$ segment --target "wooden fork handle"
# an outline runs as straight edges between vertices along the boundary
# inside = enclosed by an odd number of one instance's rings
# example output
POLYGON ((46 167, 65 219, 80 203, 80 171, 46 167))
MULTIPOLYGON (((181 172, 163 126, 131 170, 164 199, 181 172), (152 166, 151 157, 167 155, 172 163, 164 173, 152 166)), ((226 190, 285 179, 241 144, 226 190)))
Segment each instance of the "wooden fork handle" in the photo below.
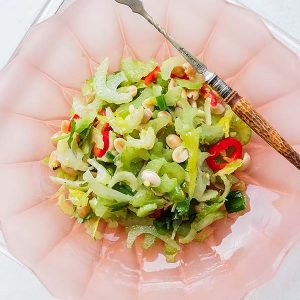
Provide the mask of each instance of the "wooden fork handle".
POLYGON ((233 92, 230 96, 225 99, 226 103, 231 106, 232 110, 255 132, 272 147, 283 156, 288 160, 297 168, 300 170, 300 156, 274 128, 257 112, 247 100, 240 96, 237 92, 233 92))

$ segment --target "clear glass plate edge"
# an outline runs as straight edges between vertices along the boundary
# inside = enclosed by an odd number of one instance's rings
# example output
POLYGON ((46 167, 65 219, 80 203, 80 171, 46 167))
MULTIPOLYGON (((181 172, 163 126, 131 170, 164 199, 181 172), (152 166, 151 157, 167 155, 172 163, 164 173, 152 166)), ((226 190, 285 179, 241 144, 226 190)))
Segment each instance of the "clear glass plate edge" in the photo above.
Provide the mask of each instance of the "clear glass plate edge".
MULTIPOLYGON (((226 2, 242 7, 246 9, 254 12, 258 15, 268 28, 275 38, 282 42, 286 46, 296 54, 300 57, 300 41, 281 29, 276 25, 269 20, 265 18, 257 12, 251 9, 242 3, 238 0, 225 0, 226 2)), ((27 32, 13 53, 8 62, 9 63, 17 54, 21 46, 32 26, 42 22, 54 15, 58 13, 74 2, 76 0, 47 0, 47 1, 41 10, 32 23, 27 32)))
POLYGON ((273 35, 275 38, 281 42, 296 54, 300 57, 300 41, 292 36, 291 35, 280 28, 275 24, 261 15, 256 11, 253 10, 239 1, 240 0, 224 0, 227 2, 233 4, 251 11, 258 15, 273 35))
MULTIPOLYGON (((13 53, 8 62, 9 63, 17 54, 28 33, 33 26, 42 22, 55 15, 65 9, 68 5, 72 4, 75 0, 48 0, 33 21, 31 25, 21 41, 13 53)), ((261 19, 269 29, 272 34, 280 41, 291 50, 300 57, 300 41, 290 35, 284 31, 276 25, 262 16, 255 12, 261 19)), ((7 249, 6 245, 0 230, 0 252, 6 256, 19 263, 24 265, 16 259, 11 255, 7 249)), ((224 0, 227 2, 244 8, 253 11, 248 7, 243 4, 237 0, 224 0)))
MULTIPOLYGON (((35 25, 40 23, 57 14, 63 10, 68 6, 76 0, 47 0, 41 10, 35 18, 24 36, 18 45, 8 61, 8 63, 11 62, 18 53, 20 48, 31 28, 35 25)), ((253 12, 258 15, 268 28, 275 38, 282 42, 286 46, 293 52, 300 57, 300 41, 292 36, 264 17, 255 11, 251 9, 237 0, 224 0, 227 2, 244 8, 253 12)), ((21 265, 25 268, 31 272, 31 270, 21 262, 14 257, 8 250, 5 243, 0 227, 0 253, 1 253, 15 262, 21 265)))

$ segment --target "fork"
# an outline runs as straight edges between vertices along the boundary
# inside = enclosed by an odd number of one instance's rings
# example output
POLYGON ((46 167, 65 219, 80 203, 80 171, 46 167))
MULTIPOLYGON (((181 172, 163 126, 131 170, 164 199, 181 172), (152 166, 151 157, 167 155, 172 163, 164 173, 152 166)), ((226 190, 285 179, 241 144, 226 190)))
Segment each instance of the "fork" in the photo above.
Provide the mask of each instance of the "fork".
POLYGON ((144 7, 142 1, 138 0, 114 0, 117 2, 129 6, 133 12, 142 16, 161 33, 196 70, 199 73, 203 75, 206 83, 210 85, 224 100, 232 109, 238 117, 240 117, 250 128, 279 153, 297 168, 300 170, 300 156, 272 126, 272 125, 259 114, 245 98, 241 96, 221 79, 217 74, 210 72, 204 64, 191 53, 183 47, 168 33, 158 24, 154 20, 147 12, 144 7))

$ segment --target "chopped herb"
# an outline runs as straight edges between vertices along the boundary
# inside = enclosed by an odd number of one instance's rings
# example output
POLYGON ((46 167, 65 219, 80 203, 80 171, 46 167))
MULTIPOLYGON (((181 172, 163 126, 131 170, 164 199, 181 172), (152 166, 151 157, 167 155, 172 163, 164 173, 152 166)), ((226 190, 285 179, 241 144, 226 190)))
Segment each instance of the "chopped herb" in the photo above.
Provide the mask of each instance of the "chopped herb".
POLYGON ((90 134, 93 127, 93 123, 91 123, 88 128, 85 128, 79 135, 81 141, 80 142, 79 146, 83 145, 84 143, 88 138, 90 134))
POLYGON ((172 230, 172 221, 169 214, 165 214, 160 218, 153 221, 153 225, 154 225, 158 233, 164 235, 168 233, 172 230))
POLYGON ((163 95, 158 96, 156 97, 157 103, 158 106, 161 111, 164 111, 168 109, 168 107, 165 100, 165 96, 163 95))
POLYGON ((237 190, 238 191, 231 191, 226 198, 225 205, 225 207, 228 213, 232 213, 241 211, 245 209, 246 207, 245 197, 243 193, 241 191, 237 190))
POLYGON ((107 151, 105 156, 107 159, 112 161, 115 157, 111 152, 112 151, 107 151))
POLYGON ((185 200, 178 203, 177 202, 176 208, 177 212, 181 215, 184 215, 188 213, 189 211, 189 206, 190 204, 188 200, 186 198, 185 200))
POLYGON ((188 218, 189 206, 190 204, 188 199, 186 199, 182 201, 177 203, 175 209, 174 213, 172 215, 172 219, 175 220, 187 220, 188 218))

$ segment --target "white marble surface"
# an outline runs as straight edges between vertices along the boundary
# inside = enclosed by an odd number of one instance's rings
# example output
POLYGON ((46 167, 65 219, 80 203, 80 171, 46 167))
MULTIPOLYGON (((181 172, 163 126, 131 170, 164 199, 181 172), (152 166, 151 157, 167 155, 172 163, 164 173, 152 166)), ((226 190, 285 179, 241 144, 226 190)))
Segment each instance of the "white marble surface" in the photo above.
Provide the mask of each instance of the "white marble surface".
MULTIPOLYGON (((0 69, 4 66, 35 17, 47 0, 0 0, 0 36, 1 40, 0 53, 0 69)), ((11 300, 55 300, 40 283, 32 273, 16 262, 0 253, 0 299, 11 300)), ((247 300, 300 300, 300 243, 298 243, 284 260, 277 275, 269 282, 247 296, 247 300)), ((265 18, 272 22, 295 38, 300 40, 300 0, 240 0, 240 2, 253 9, 265 18)))

